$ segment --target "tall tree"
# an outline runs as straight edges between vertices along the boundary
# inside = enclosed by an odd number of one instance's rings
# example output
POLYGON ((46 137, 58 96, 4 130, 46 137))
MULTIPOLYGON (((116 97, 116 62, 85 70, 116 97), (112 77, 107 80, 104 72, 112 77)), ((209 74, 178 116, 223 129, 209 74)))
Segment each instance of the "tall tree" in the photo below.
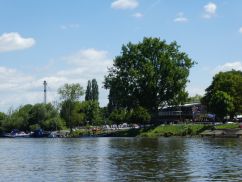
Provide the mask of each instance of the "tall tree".
POLYGON ((98 85, 96 79, 93 79, 92 82, 92 100, 94 101, 98 101, 99 97, 98 85))
POLYGON ((211 84, 206 90, 205 96, 202 99, 202 103, 208 106, 208 110, 213 112, 216 106, 212 104, 211 100, 213 100, 218 91, 222 91, 222 92, 226 93, 226 97, 228 96, 232 99, 233 105, 233 109, 230 109, 229 114, 231 118, 232 119, 234 115, 242 113, 242 72, 233 70, 232 71, 222 72, 219 73, 214 76, 211 84))
POLYGON ((81 84, 65 84, 64 86, 58 89, 58 92, 61 98, 62 100, 63 98, 62 115, 70 129, 70 131, 71 133, 74 126, 74 125, 73 121, 71 117, 71 113, 74 108, 74 106, 75 102, 79 100, 80 96, 82 96, 84 93, 83 88, 79 85, 81 84))
POLYGON ((166 41, 162 41, 158 38, 144 38, 143 41, 136 44, 128 43, 127 45, 123 45, 121 54, 114 59, 113 67, 109 69, 108 75, 105 78, 104 87, 109 90, 109 108, 113 109, 116 108, 134 108, 138 106, 141 106, 153 114, 157 113, 159 107, 162 107, 167 104, 172 104, 184 101, 185 91, 185 87, 188 80, 189 70, 195 63, 190 59, 186 53, 179 51, 179 47, 175 41, 167 45, 166 41))
POLYGON ((85 101, 80 104, 80 114, 81 112, 84 116, 84 120, 86 121, 86 123, 93 125, 100 125, 101 123, 102 117, 101 119, 101 114, 99 104, 97 101, 93 101, 92 100, 88 101, 85 101))
POLYGON ((90 80, 88 80, 87 88, 85 94, 85 101, 92 100, 92 84, 90 80))
POLYGON ((85 101, 98 101, 99 97, 98 85, 96 79, 92 79, 92 81, 88 80, 87 88, 85 94, 85 101))
POLYGON ((216 118, 220 120, 223 120, 224 117, 232 111, 234 110, 233 98, 231 97, 226 93, 222 91, 216 91, 214 95, 212 96, 210 101, 209 104, 212 112, 216 114, 216 118))

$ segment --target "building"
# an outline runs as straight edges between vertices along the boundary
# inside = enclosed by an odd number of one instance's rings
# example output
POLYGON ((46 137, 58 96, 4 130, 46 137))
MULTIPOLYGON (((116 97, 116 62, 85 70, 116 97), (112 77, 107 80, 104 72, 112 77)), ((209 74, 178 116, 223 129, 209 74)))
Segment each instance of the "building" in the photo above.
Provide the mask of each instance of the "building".
POLYGON ((200 121, 205 121, 209 120, 207 112, 205 106, 199 103, 189 103, 191 104, 187 104, 176 106, 168 106, 161 109, 158 114, 159 116, 160 121, 165 122, 163 123, 176 122, 187 122, 191 121, 195 122, 200 121))

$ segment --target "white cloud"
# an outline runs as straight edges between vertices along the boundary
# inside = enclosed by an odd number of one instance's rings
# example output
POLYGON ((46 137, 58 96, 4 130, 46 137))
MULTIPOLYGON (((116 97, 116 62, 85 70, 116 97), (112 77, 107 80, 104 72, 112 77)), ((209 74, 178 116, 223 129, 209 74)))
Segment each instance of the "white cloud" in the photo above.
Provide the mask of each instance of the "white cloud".
POLYGON ((91 48, 89 49, 81 50, 74 54, 64 58, 64 60, 65 60, 70 63, 73 64, 80 66, 83 68, 87 67, 93 69, 94 67, 101 66, 101 67, 105 66, 105 67, 109 65, 110 61, 107 57, 108 56, 108 52, 106 51, 98 50, 91 48))
POLYGON ((138 12, 132 15, 136 18, 142 18, 144 15, 141 13, 138 12))
POLYGON ((204 16, 203 17, 207 19, 209 19, 215 16, 216 15, 217 5, 215 3, 211 2, 210 2, 204 6, 204 16))
POLYGON ((187 88, 189 95, 190 96, 194 96, 198 94, 199 95, 204 95, 205 93, 205 88, 202 88, 202 86, 200 87, 192 86, 188 86, 187 88))
POLYGON ((112 1, 111 7, 114 9, 136 9, 134 8, 138 7, 139 4, 137 0, 117 0, 113 2, 112 1))
POLYGON ((242 62, 238 61, 234 62, 229 62, 222 65, 217 66, 214 70, 213 72, 215 73, 229 71, 233 69, 233 70, 242 71, 242 62))
POLYGON ((76 29, 80 28, 80 25, 76 23, 77 24, 74 24, 62 25, 59 27, 63 30, 72 29, 76 29))
POLYGON ((187 21, 189 20, 185 17, 183 12, 180 12, 180 14, 179 12, 177 16, 174 20, 174 22, 181 23, 189 22, 187 21))
POLYGON ((241 33, 242 35, 242 27, 239 28, 239 33, 241 33))
MULTIPOLYGON (((7 111, 12 105, 15 108, 22 104, 32 104, 40 102, 43 102, 43 81, 46 80, 48 85, 47 86, 47 101, 51 102, 58 99, 57 89, 66 83, 80 83, 85 90, 87 81, 95 78, 98 82, 100 95, 100 103, 102 106, 106 105, 108 101, 107 99, 108 91, 102 88, 104 77, 107 73, 108 67, 111 67, 113 62, 111 58, 109 58, 107 51, 93 49, 91 48, 78 51, 64 58, 62 58, 66 67, 65 69, 61 68, 50 74, 42 77, 34 77, 29 74, 23 73, 17 69, 13 69, 4 67, 0 67, 0 94, 0 111, 7 111)), ((52 65, 54 69, 55 64, 52 65)))
POLYGON ((5 52, 18 50, 25 49, 32 47, 35 43, 35 40, 32 38, 23 38, 20 34, 16 32, 11 32, 13 33, 5 33, 0 36, 0 52, 5 52))

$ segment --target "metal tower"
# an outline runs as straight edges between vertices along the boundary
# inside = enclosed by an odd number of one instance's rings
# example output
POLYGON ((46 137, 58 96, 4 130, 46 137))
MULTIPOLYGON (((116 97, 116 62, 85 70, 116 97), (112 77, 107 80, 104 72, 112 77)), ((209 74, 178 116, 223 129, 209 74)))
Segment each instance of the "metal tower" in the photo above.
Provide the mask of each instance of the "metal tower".
POLYGON ((47 83, 44 79, 43 86, 44 84, 44 104, 46 104, 47 100, 47 83))

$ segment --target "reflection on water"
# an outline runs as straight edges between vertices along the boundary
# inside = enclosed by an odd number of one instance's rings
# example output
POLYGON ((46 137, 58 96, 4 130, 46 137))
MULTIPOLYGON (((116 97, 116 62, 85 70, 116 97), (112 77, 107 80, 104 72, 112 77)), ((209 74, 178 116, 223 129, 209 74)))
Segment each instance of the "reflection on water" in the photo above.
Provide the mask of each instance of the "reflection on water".
POLYGON ((217 139, 185 138, 173 137, 171 138, 158 138, 154 139, 144 138, 93 138, 71 139, 0 139, 0 181, 242 181, 242 141, 239 139, 217 139))

